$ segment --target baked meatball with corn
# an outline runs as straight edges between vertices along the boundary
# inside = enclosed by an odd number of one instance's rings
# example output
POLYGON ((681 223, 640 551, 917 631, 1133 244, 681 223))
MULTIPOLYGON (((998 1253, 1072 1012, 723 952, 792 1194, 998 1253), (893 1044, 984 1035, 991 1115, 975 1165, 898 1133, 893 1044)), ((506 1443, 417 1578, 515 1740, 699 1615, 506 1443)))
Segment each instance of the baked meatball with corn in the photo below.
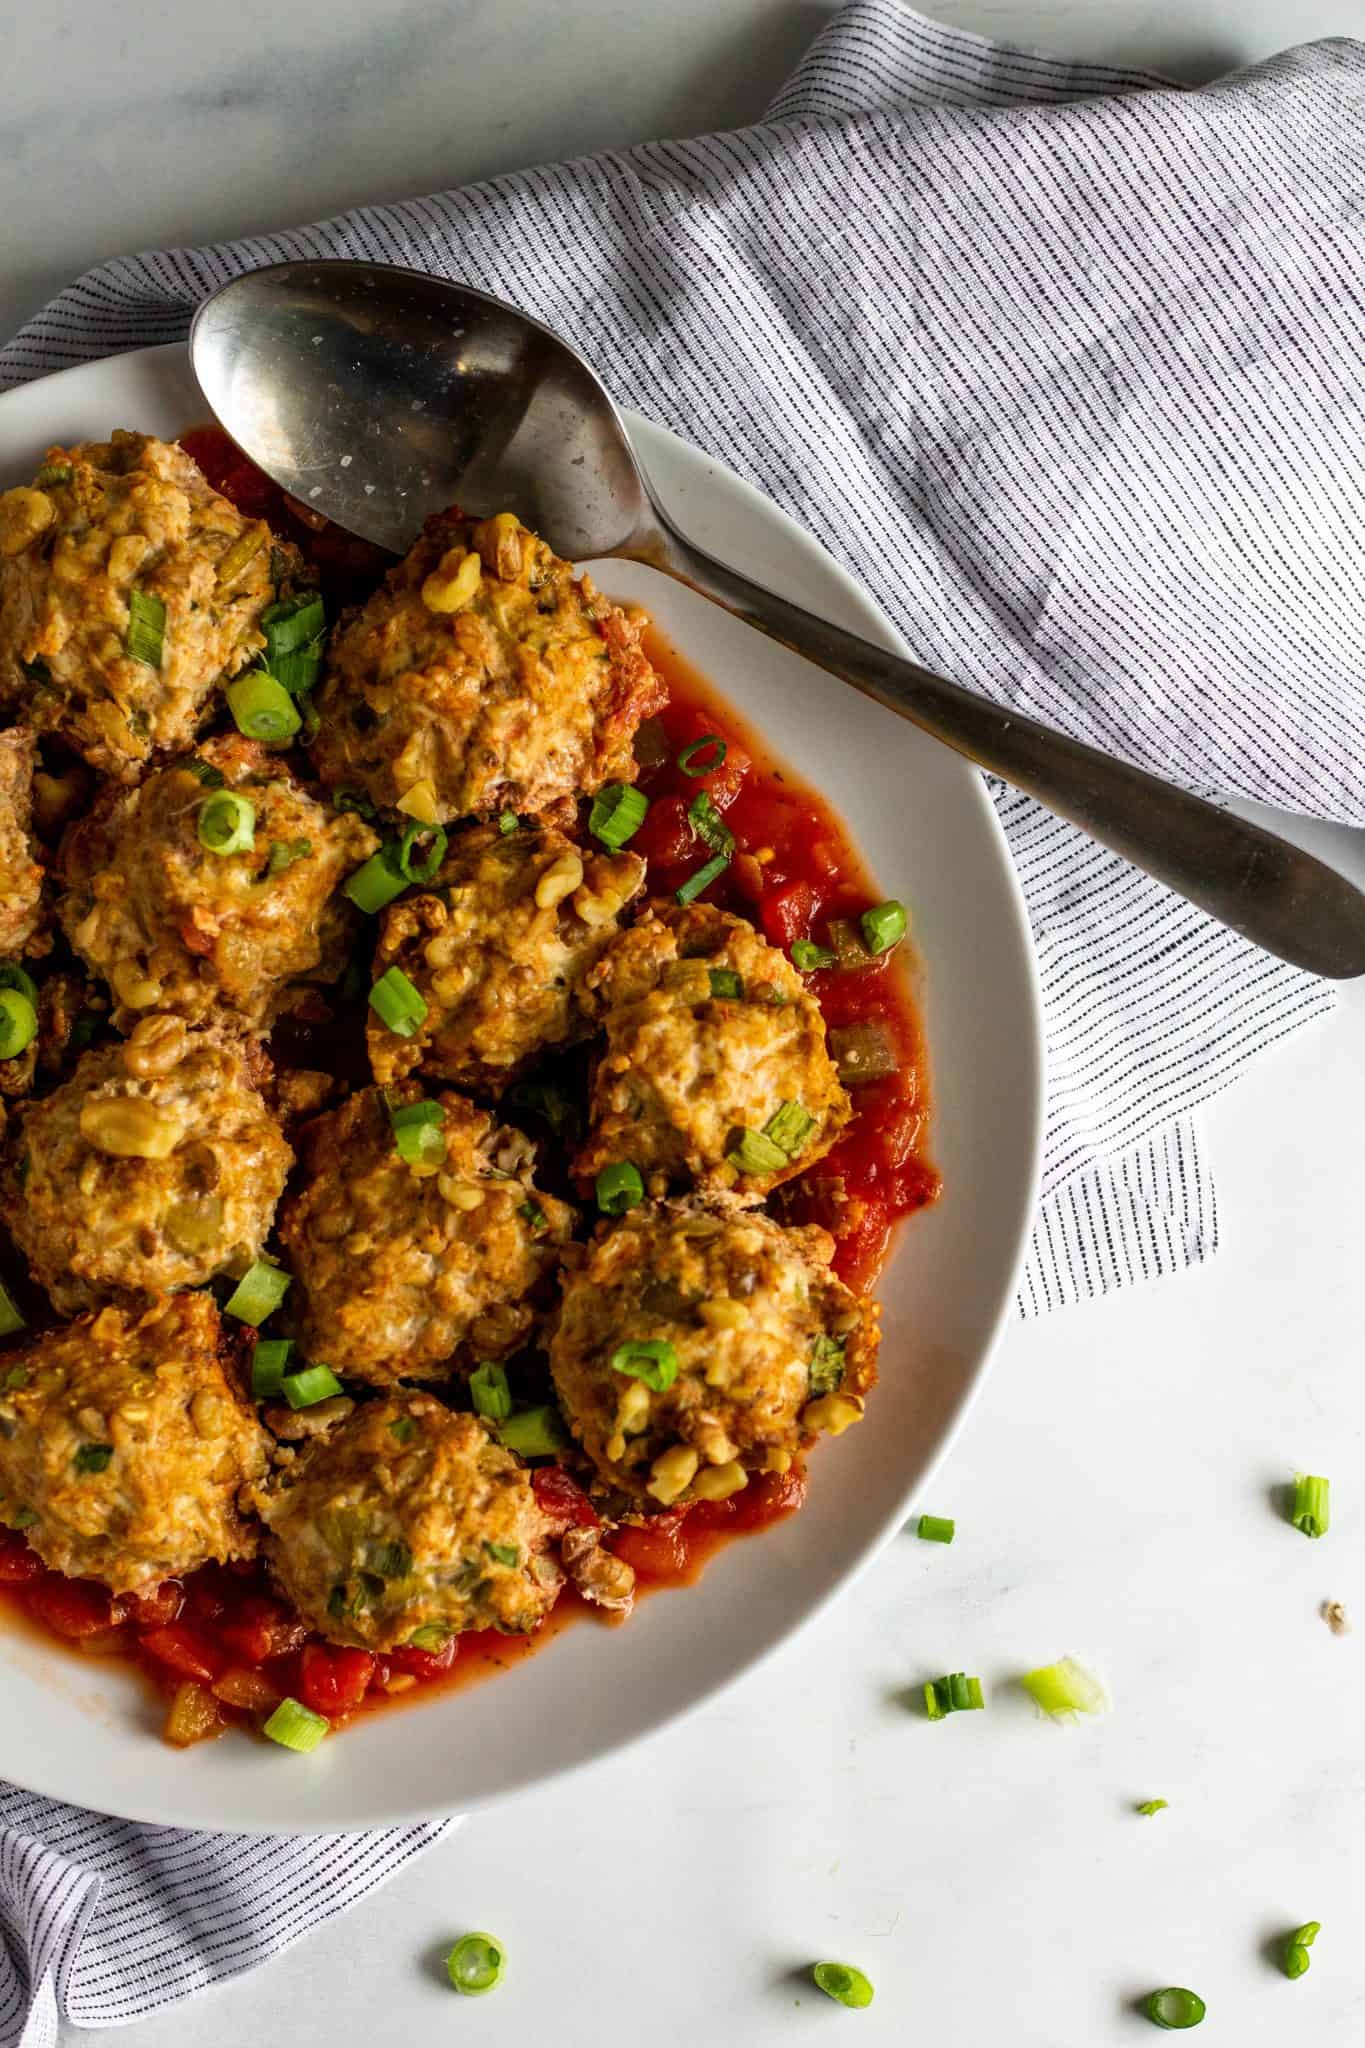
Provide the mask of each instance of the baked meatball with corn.
POLYGON ((342 620, 332 636, 312 752, 319 773, 331 787, 361 790, 371 803, 433 824, 506 810, 531 814, 634 776, 633 735, 662 701, 662 687, 642 648, 637 625, 508 513, 477 523, 446 514, 429 519, 416 545, 363 607, 342 620))
POLYGON ((522 1634, 537 1628, 553 1603, 563 1576, 549 1547, 551 1526, 538 1505, 527 1473, 477 1416, 453 1413, 429 1395, 411 1390, 366 1404, 283 1466, 271 1485, 257 1490, 256 1503, 266 1527, 265 1553, 278 1584, 303 1618, 330 1641, 381 1652, 406 1644, 435 1650, 453 1636, 475 1628, 522 1634))
POLYGON ((822 1012, 791 962, 744 920, 711 906, 655 904, 639 922, 616 938, 584 979, 585 1001, 602 1022, 606 1042, 593 1074, 587 1142, 574 1163, 584 1181, 619 1161, 634 1165, 653 1196, 684 1187, 755 1203, 827 1154, 852 1113, 828 1050, 822 1012))
POLYGON ((382 1385, 403 1379, 441 1380, 482 1360, 506 1357, 527 1339, 539 1317, 539 1301, 573 1225, 574 1210, 534 1185, 532 1143, 456 1093, 443 1091, 429 1099, 410 1081, 390 1089, 366 1088, 306 1125, 298 1136, 302 1173, 280 1208, 279 1233, 294 1281, 290 1302, 302 1351, 349 1377, 382 1385))
POLYGON ((108 1299, 158 1295, 203 1284, 219 1274, 242 1275, 262 1250, 293 1156, 260 1093, 241 1041, 213 1028, 190 1030, 179 1017, 163 1014, 142 1018, 126 1041, 85 1052, 68 1082, 19 1110, 8 1139, 1 1191, 12 1236, 59 1313, 70 1314, 108 1299))
POLYGON ((116 1594, 145 1592, 208 1563, 253 1557, 259 1532, 241 1511, 240 1495, 266 1473, 269 1440, 238 1389, 218 1311, 207 1293, 172 1295, 138 1314, 108 1306, 6 1351, 0 1386, 0 1522, 23 1531, 32 1550, 55 1572, 99 1581, 116 1594))
POLYGON ((60 847, 58 915, 74 950, 114 991, 114 1023, 125 1032, 147 1011, 170 1011, 192 1022, 228 1016, 245 1029, 265 1030, 288 1002, 291 983, 332 981, 344 966, 355 915, 338 886, 376 847, 378 838, 360 818, 315 800, 278 757, 255 741, 232 735, 204 741, 192 755, 152 771, 135 790, 107 789, 90 815, 68 830, 60 847))
POLYGON ((0 732, 0 959, 31 951, 44 951, 50 942, 42 933, 42 894, 44 873, 33 832, 33 778, 38 754, 33 733, 21 727, 0 732))
POLYGON ((292 580, 299 564, 295 551, 276 542, 263 521, 249 520, 210 486, 193 460, 179 446, 144 435, 117 431, 108 442, 50 448, 32 484, 0 494, 0 704, 17 707, 34 730, 59 734, 95 768, 128 782, 158 750, 186 746, 213 712, 219 683, 239 673, 264 645, 260 615, 292 580))
POLYGON ((419 1071, 476 1092, 500 1093, 531 1059, 587 1033, 580 997, 583 979, 619 928, 622 914, 644 886, 645 863, 637 856, 578 847, 557 829, 515 825, 506 830, 497 824, 475 828, 456 837, 427 893, 412 893, 386 909, 375 955, 375 975, 397 966, 421 996, 427 1012, 410 1037, 400 1036, 371 1010, 367 1028, 374 1077, 384 1083, 419 1071))
POLYGON ((753 1472, 786 1470, 801 1449, 822 1434, 837 1435, 858 1419, 876 1372, 877 1306, 849 1291, 829 1269, 835 1241, 819 1227, 785 1228, 761 1212, 713 1212, 691 1204, 640 1207, 600 1232, 582 1262, 568 1271, 548 1355, 562 1412, 603 1482, 646 1508, 723 1498, 743 1488, 753 1472))

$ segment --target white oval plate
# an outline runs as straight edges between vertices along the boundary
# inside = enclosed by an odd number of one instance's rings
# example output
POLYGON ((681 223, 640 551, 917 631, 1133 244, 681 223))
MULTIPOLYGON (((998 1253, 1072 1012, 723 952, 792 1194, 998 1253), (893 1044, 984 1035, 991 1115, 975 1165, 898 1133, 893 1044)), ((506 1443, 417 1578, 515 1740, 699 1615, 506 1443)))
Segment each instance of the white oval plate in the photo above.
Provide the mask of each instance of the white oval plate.
MULTIPOLYGON (((150 1823, 268 1832, 355 1828, 469 1810, 607 1754, 706 1700, 811 1619, 904 1521, 957 1430, 1011 1304, 1035 1198, 1043 1089, 1040 1014, 1027 920, 1002 835, 978 774, 954 754, 668 579, 635 564, 603 563, 596 573, 609 592, 644 602, 665 634, 843 814, 878 882, 911 906, 933 1083, 932 1151, 945 1180, 941 1202, 903 1229, 879 1290, 885 1306, 882 1378, 867 1425, 814 1454, 807 1507, 763 1537, 730 1546, 692 1589, 647 1598, 626 1627, 573 1626, 517 1669, 441 1699, 360 1722, 307 1758, 236 1737, 177 1754, 156 1739, 157 1709, 134 1677, 0 1628, 0 1774, 31 1790, 150 1823)), ((894 648, 900 641, 870 599, 820 546, 751 487, 662 429, 631 416, 638 451, 670 511, 701 545, 830 618, 894 648)), ((207 414, 181 348, 163 346, 71 369, 0 396, 0 487, 26 479, 48 442, 104 437, 117 424, 171 438, 207 414)))

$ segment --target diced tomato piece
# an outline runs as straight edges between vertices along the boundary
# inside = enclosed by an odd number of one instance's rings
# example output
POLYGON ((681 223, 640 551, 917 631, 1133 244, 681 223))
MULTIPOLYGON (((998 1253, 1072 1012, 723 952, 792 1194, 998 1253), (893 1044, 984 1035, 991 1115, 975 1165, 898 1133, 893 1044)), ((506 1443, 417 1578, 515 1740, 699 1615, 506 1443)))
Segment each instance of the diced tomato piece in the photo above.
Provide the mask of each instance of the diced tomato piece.
POLYGON ((306 1626, 278 1603, 262 1595, 248 1595, 239 1602, 218 1625, 217 1635, 246 1665, 257 1666, 300 1647, 306 1638, 306 1626))
POLYGON ((29 1547, 20 1532, 0 1528, 0 1584, 20 1584, 38 1578, 44 1571, 43 1563, 29 1547))
POLYGON ((546 1465, 533 1470, 531 1483, 537 1502, 546 1515, 563 1526, 597 1527, 600 1519, 583 1490, 567 1471, 557 1465, 546 1465))
POLYGON ((676 1578, 686 1570, 688 1559, 684 1512, 675 1510, 657 1516, 642 1525, 624 1527, 616 1534, 610 1546, 616 1555, 632 1566, 639 1578, 646 1580, 676 1578))
POLYGON ((389 1653, 392 1665, 399 1671, 423 1679, 436 1678, 454 1663, 458 1649, 458 1637, 452 1636, 441 1648, 428 1651, 409 1645, 399 1646, 389 1653))
POLYGON ((24 1598, 30 1612, 46 1626, 59 1634, 73 1638, 102 1633, 122 1621, 123 1611, 106 1588, 89 1581, 64 1578, 54 1573, 46 1573, 31 1584, 24 1598))
POLYGON ((331 1719, 353 1712, 364 1698, 374 1672, 375 1659, 371 1653, 360 1649, 310 1642, 303 1649, 300 1661, 300 1692, 303 1703, 318 1713, 331 1719))
POLYGON ((738 1531, 758 1529, 782 1519, 802 1506, 806 1495, 805 1475, 794 1466, 784 1474, 770 1473, 758 1476, 741 1492, 733 1496, 734 1509, 731 1526, 738 1531))
POLYGON ((204 1634, 190 1625, 178 1622, 162 1628, 139 1634, 139 1644, 145 1652, 184 1677, 209 1685, 219 1676, 226 1660, 216 1645, 204 1634))
POLYGON ((644 822, 629 843, 629 852, 641 854, 652 866, 676 867, 686 863, 700 844, 687 817, 687 800, 677 796, 664 796, 653 801, 644 822))
POLYGON ((191 1681, 180 1684, 174 1695, 163 1727, 163 1738, 176 1747, 185 1747, 216 1736, 224 1730, 226 1722, 213 1695, 197 1683, 191 1681))
POLYGON ((818 904, 818 897, 811 883, 798 879, 764 892, 759 908, 764 933, 774 945, 786 950, 797 940, 808 936, 818 904))
POLYGON ((225 1593, 218 1581, 218 1575, 209 1568, 203 1568, 189 1579, 185 1588, 186 1608, 197 1622, 210 1624, 219 1622, 226 1612, 227 1604, 225 1593))
POLYGON ((127 1595, 126 1601, 129 1617, 137 1628, 146 1630, 164 1627, 178 1618, 184 1605, 185 1596, 183 1587, 178 1580, 171 1579, 148 1593, 127 1595))
POLYGON ((283 1696, 278 1687, 261 1672, 233 1666, 214 1683, 212 1690, 214 1696, 222 1702, 238 1709, 253 1712, 269 1712, 278 1704, 283 1696))

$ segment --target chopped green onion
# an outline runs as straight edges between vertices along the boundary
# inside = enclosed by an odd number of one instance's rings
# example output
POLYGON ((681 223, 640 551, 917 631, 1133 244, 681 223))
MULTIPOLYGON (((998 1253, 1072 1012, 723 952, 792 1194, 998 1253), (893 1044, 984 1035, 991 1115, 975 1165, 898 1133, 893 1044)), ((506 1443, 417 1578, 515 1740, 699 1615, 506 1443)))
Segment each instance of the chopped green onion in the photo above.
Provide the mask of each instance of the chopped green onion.
POLYGON ((327 1365, 312 1365, 282 1376, 281 1389, 290 1407, 297 1411, 317 1404, 342 1393, 342 1384, 327 1365))
POLYGON ((486 1541, 484 1548, 495 1561, 508 1567, 516 1567, 520 1561, 520 1549, 514 1545, 486 1541))
POLYGON ((796 1157, 805 1146, 815 1125, 815 1120, 798 1101, 788 1100, 783 1102, 765 1126, 763 1134, 790 1159, 796 1157))
POLYGON ((1165 2030, 1185 2030, 1201 2023, 1206 2013, 1206 2003, 1194 1992, 1182 1987, 1168 1987, 1151 1992, 1142 2002, 1141 2011, 1152 2023, 1165 2030))
POLYGON ((779 1171, 789 1164, 788 1155, 765 1134, 746 1129, 738 1142, 726 1156, 737 1169, 746 1174, 760 1176, 779 1171))
POLYGON ((63 485, 71 482, 74 475, 74 467, 70 464, 43 464, 34 475, 34 488, 43 489, 63 485))
POLYGON ((1296 1979, 1306 1973, 1310 1965, 1309 1951, 1321 1929, 1321 1923, 1314 1921, 1301 1926, 1285 1938, 1281 1954, 1281 1966, 1286 1976, 1296 1979))
POLYGON ((208 762, 197 756, 191 754, 177 764, 195 777, 206 789, 219 789, 225 785, 225 777, 221 771, 208 762))
POLYGON ((647 814, 650 804, 643 792, 633 785, 611 783, 604 786, 595 797, 589 815, 589 832, 610 850, 619 850, 635 835, 647 814))
POLYGON ((833 1337, 823 1333, 816 1337, 809 1364, 809 1382, 811 1396, 819 1396, 836 1390, 842 1382, 846 1359, 847 1337, 833 1337))
POLYGON ((724 763, 728 749, 726 741, 716 734, 707 734, 685 747, 677 757, 677 766, 685 774, 691 777, 699 777, 719 769, 724 763), (703 761, 700 757, 709 752, 711 757, 703 761))
POLYGON ((275 676, 262 669, 251 669, 228 684, 225 694, 228 707, 239 730, 245 736, 268 743, 286 740, 299 731, 302 720, 289 692, 275 676))
POLYGON ((406 1445, 414 1440, 418 1433, 418 1427, 414 1418, 409 1415, 400 1415, 389 1424, 389 1432, 400 1445, 406 1445))
POLYGON ((14 1058, 23 1052, 33 1040, 38 1030, 37 1012, 32 1001, 17 988, 0 988, 0 1059, 14 1058))
POLYGON ((329 1732, 330 1722, 292 1697, 285 1697, 264 1723, 262 1733, 271 1740, 293 1751, 307 1753, 315 1749, 329 1732))
POLYGON ((86 1443, 77 1448, 73 1458, 73 1468, 79 1474, 85 1475, 102 1473, 108 1468, 113 1456, 113 1445, 108 1443, 86 1443))
POLYGON ((476 1413, 489 1420, 502 1421, 511 1416, 513 1404, 506 1370, 500 1363, 486 1361, 477 1365, 470 1373, 469 1386, 476 1413))
POLYGON ((292 1276, 276 1265, 259 1261, 250 1267, 224 1305, 224 1312, 258 1328, 280 1305, 291 1283, 292 1276))
POLYGON ((517 1213, 533 1232, 540 1231, 548 1226, 548 1218, 542 1206, 533 1199, 529 1199, 518 1206, 517 1213))
POLYGON ((1038 1706, 1051 1717, 1060 1718, 1080 1713, 1095 1714, 1105 1711, 1108 1704, 1104 1689, 1097 1680, 1072 1658, 1067 1657, 1048 1667, 1041 1667, 1025 1675, 1021 1683, 1038 1706))
MULTIPOLYGON (((0 1282, 0 1337, 12 1335, 26 1327, 26 1319, 4 1285, 0 1282)), ((8 1378, 4 1385, 9 1386, 8 1378)))
POLYGON ((450 1950, 446 1959, 447 1974, 452 1988, 463 1995, 482 1995, 496 1986, 504 1974, 505 1958, 502 1946, 486 1933, 470 1933, 461 1937, 450 1950))
POLYGON ((1159 1811, 1167 1809, 1169 1802, 1163 1798, 1156 1798, 1139 1803, 1135 1810, 1139 1815, 1150 1817, 1159 1811))
POLYGON ((369 1002, 386 1026, 405 1039, 414 1036, 429 1012, 426 1002, 408 977, 398 967, 390 967, 370 989, 369 1002))
POLYGON ((374 805, 361 790, 341 786, 332 793, 332 805, 339 814, 354 813, 371 823, 376 817, 377 813, 374 805))
POLYGON ((524 1457, 551 1456, 566 1446, 569 1440, 558 1412, 554 1406, 548 1404, 522 1410, 498 1423, 497 1436, 505 1447, 524 1457))
POLYGON ((135 589, 129 593, 129 620, 124 643, 125 651, 130 658, 159 669, 163 660, 166 607, 161 599, 149 593, 135 589))
POLYGON ((950 1713, 985 1708, 980 1678, 958 1673, 925 1683, 924 1696, 928 1718, 935 1721, 940 1720, 950 1713))
POLYGON ((380 848, 349 876, 343 887, 343 893, 365 914, 375 914, 402 893, 407 885, 407 879, 396 866, 394 845, 390 843, 380 848))
POLYGON ((1329 1482, 1326 1478, 1302 1474, 1297 1476, 1292 1504, 1291 1519, 1293 1526, 1308 1537, 1319 1538, 1327 1533, 1330 1523, 1329 1482))
POLYGON ((742 976, 738 972, 728 969, 711 969, 709 973, 710 991, 713 999, 722 1000, 744 1000, 745 986, 742 976))
POLYGON ((629 1161, 612 1162, 596 1175, 595 1192, 599 1209, 604 1215, 619 1216, 638 1204, 645 1198, 642 1178, 637 1167, 629 1161))
POLYGON ((725 869, 729 862, 729 854, 717 854, 687 879, 675 892, 676 902, 685 906, 695 900, 725 869))
POLYGON ((863 912, 860 921, 864 942, 869 953, 875 956, 885 952, 904 938, 907 928, 907 917, 903 905, 895 900, 890 900, 863 912))
POLYGON ((796 940, 791 947, 791 957, 798 970, 809 972, 831 968, 835 965, 836 957, 832 951, 809 940, 796 940))
POLYGON ((955 1521, 950 1518, 941 1518, 925 1514, 920 1516, 917 1526, 917 1536, 923 1540, 945 1544, 951 1544, 955 1534, 955 1521))
POLYGON ((11 988, 24 995, 29 1002, 36 1005, 38 997, 38 987, 33 978, 16 962, 0 962, 0 988, 11 988))
POLYGON ((446 1155, 446 1141, 442 1128, 447 1113, 440 1103, 426 1099, 389 1110, 396 1152, 409 1166, 439 1167, 446 1155))
POLYGON ((433 827, 414 821, 405 830, 397 852, 397 864, 400 872, 406 881, 421 885, 431 882, 438 873, 448 847, 448 835, 439 824, 433 827), (414 865, 412 859, 412 850, 417 841, 429 837, 431 842, 428 856, 414 865))
POLYGON ((733 832, 725 825, 709 794, 704 790, 698 793, 689 807, 687 815, 695 833, 714 851, 731 855, 736 844, 733 832))
POLYGON ((0 1383, 6 1392, 20 1390, 29 1384, 31 1377, 31 1371, 23 1366, 13 1366, 8 1369, 0 1383))
POLYGON ((281 1393, 284 1373, 294 1347, 292 1339, 258 1339, 253 1351, 251 1365, 251 1390, 255 1399, 273 1399, 281 1393))
POLYGON ((517 813, 510 810, 504 810, 499 814, 498 826, 500 834, 507 836, 517 831, 520 821, 517 813))
POLYGON ((441 1624, 431 1623, 419 1626, 406 1640, 410 1646, 430 1652, 442 1650, 450 1639, 451 1631, 441 1624))
POLYGON ((370 1554, 370 1562, 373 1569, 383 1580, 408 1577, 413 1567, 413 1554, 407 1543, 401 1540, 395 1540, 377 1546, 370 1554))
POLYGON ((200 807, 197 824, 197 838, 204 848, 221 857, 255 849, 255 807, 249 799, 235 792, 220 790, 207 798, 200 807))
POLYGON ((608 1362, 611 1370, 639 1380, 655 1392, 665 1392, 677 1379, 679 1362, 675 1347, 665 1340, 629 1340, 614 1349, 608 1362))
POLYGON ((318 591, 308 591, 274 602, 262 612, 260 622, 266 637, 268 658, 277 654, 294 652, 317 638, 327 628, 324 603, 318 591))
POLYGON ((20 1505, 9 1515, 7 1525, 15 1531, 20 1531, 34 1526, 40 1519, 36 1511, 26 1505, 20 1505))
POLYGON ((827 1996, 848 2008, 861 2009, 870 2005, 874 1995, 873 1986, 864 1973, 853 1966, 828 1961, 815 1964, 811 1972, 814 1983, 827 1996))
POLYGON ((236 540, 232 542, 219 559, 215 579, 218 589, 228 589, 264 546, 269 530, 264 521, 258 520, 246 527, 236 540))
POLYGON ((283 872, 297 861, 311 856, 313 848, 310 839, 302 838, 291 842, 275 841, 270 842, 266 872, 267 878, 272 878, 283 872))

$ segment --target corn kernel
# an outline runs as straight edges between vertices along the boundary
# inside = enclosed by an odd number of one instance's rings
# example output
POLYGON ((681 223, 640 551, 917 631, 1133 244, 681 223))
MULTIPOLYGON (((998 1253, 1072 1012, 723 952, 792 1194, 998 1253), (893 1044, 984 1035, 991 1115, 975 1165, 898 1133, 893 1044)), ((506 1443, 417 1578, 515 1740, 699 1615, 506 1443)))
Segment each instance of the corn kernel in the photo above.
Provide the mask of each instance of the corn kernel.
POLYGON ((697 1452, 689 1446, 675 1445, 662 1453, 654 1460, 646 1491, 662 1505, 669 1506, 679 1499, 692 1481, 697 1471, 699 1460, 697 1452))
POLYGON ((482 566, 478 554, 452 548, 443 556, 436 569, 427 576, 421 587, 422 602, 428 610, 443 614, 455 613, 471 602, 478 592, 482 577, 482 566))
POLYGON ((736 1459, 726 1463, 701 1470, 692 1483, 691 1492, 695 1498, 712 1501, 725 1499, 744 1488, 748 1480, 748 1473, 736 1459))
POLYGON ((806 1405, 802 1412, 801 1421, 803 1429, 814 1434, 826 1434, 837 1437, 862 1418, 863 1404, 861 1398, 832 1393, 820 1397, 806 1405))

